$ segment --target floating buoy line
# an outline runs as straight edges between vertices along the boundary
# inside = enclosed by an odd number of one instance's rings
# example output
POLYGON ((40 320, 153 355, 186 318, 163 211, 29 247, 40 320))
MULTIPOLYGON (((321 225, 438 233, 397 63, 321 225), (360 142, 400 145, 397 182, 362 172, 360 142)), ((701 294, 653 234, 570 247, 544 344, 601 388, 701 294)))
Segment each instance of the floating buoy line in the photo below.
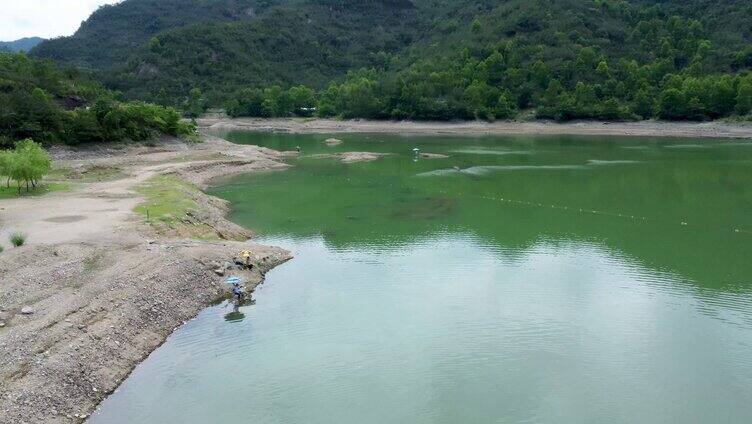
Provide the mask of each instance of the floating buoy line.
MULTIPOLYGON (((565 206, 505 198, 501 197, 474 195, 470 196, 496 202, 549 209, 553 209, 595 215, 615 217, 624 219, 628 219, 637 222, 655 222, 655 220, 644 216, 632 215, 588 209, 565 206)), ((752 231, 745 230, 740 228, 733 228, 731 232, 736 233, 752 234, 752 231)), ((683 227, 690 227, 689 223, 681 220, 678 224, 683 227)), ((440 194, 450 195, 452 194, 439 190, 440 194)), ((460 193, 459 197, 469 197, 460 193)))

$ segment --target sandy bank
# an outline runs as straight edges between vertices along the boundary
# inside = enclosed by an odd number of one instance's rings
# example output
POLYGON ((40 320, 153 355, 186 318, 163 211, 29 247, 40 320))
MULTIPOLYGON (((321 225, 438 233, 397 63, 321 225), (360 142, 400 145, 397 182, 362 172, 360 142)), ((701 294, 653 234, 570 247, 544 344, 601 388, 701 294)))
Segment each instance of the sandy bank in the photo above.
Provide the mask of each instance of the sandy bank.
POLYGON ((495 122, 491 123, 478 121, 460 122, 371 121, 363 120, 295 119, 225 118, 208 117, 198 120, 199 127, 220 130, 244 130, 270 132, 309 133, 343 133, 352 132, 375 133, 430 134, 496 135, 593 135, 626 136, 693 137, 712 138, 735 138, 752 139, 752 125, 730 124, 717 122, 699 123, 646 121, 640 122, 578 122, 566 123, 544 122, 495 122))
POLYGON ((225 219, 226 203, 194 189, 195 207, 190 216, 176 218, 172 234, 146 222, 133 210, 145 200, 138 188, 154 177, 168 175, 203 188, 218 178, 240 173, 286 169, 284 153, 252 146, 239 146, 209 136, 204 143, 192 146, 170 140, 154 146, 107 146, 82 150, 58 149, 53 152, 56 166, 64 170, 72 189, 42 196, 0 200, 0 241, 6 249, 0 256, 0 423, 57 423, 80 422, 154 349, 177 327, 228 292, 215 270, 223 268, 241 249, 253 250, 256 270, 242 273, 250 290, 262 281, 264 272, 290 258, 289 251, 245 242, 250 233, 225 219), (196 225, 211 229, 212 241, 199 241, 180 237, 196 225), (19 248, 9 247, 7 234, 19 230, 27 234, 27 244, 19 248))

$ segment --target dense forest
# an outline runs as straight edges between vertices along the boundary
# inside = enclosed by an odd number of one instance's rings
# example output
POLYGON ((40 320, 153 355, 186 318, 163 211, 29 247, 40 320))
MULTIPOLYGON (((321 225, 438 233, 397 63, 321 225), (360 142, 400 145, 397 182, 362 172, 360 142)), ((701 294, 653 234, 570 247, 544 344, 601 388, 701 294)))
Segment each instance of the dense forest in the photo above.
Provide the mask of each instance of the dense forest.
POLYGON ((28 138, 43 143, 61 142, 71 144, 104 141, 133 140, 144 140, 167 134, 178 136, 192 136, 194 126, 181 120, 181 114, 173 108, 135 101, 123 102, 118 100, 117 94, 107 89, 80 71, 73 69, 60 69, 52 63, 30 59, 22 54, 0 53, 0 148, 12 147, 15 141, 28 138))
POLYGON ((292 0, 130 0, 98 10, 74 36, 43 42, 30 54, 92 69, 105 86, 122 92, 126 99, 139 99, 181 108, 193 116, 208 107, 221 107, 234 116, 280 116, 309 115, 390 119, 505 119, 520 116, 562 120, 579 119, 631 120, 636 119, 704 120, 735 116, 747 119, 752 109, 752 6, 748 1, 670 0, 292 0))

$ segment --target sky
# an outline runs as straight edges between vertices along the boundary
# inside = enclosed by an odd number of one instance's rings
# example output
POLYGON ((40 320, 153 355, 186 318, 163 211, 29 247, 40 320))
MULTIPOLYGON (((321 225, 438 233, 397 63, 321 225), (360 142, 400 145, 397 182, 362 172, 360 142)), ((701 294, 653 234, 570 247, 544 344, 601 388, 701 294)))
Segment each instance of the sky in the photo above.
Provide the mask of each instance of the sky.
POLYGON ((73 34, 84 20, 101 5, 117 3, 121 0, 0 0, 0 41, 12 41, 20 38, 36 36, 47 38, 69 35, 73 34))

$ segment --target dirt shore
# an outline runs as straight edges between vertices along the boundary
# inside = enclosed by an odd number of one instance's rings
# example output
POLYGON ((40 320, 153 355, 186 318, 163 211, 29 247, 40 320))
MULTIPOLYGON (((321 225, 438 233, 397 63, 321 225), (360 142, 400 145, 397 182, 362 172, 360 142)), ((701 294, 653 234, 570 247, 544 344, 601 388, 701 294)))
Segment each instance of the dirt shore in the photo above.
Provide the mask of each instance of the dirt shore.
POLYGON ((639 122, 595 122, 591 121, 566 123, 544 122, 495 122, 491 123, 478 121, 456 122, 373 121, 359 120, 303 119, 297 118, 273 119, 206 117, 198 120, 199 127, 218 130, 229 130, 236 129, 258 131, 300 133, 326 133, 330 134, 351 132, 374 133, 433 134, 488 135, 579 135, 636 136, 671 137, 732 138, 752 139, 752 125, 732 124, 717 122, 698 123, 645 121, 639 122))
POLYGON ((0 255, 0 423, 81 423, 116 386, 177 327, 228 293, 219 274, 243 276, 250 291, 261 282, 266 271, 290 258, 290 253, 282 249, 248 243, 249 232, 226 220, 227 204, 196 189, 187 193, 195 206, 188 215, 176 218, 167 232, 144 221, 133 209, 146 200, 138 188, 156 176, 170 176, 204 189, 216 178, 239 173, 285 169, 286 154, 253 146, 239 146, 208 136, 203 144, 191 145, 169 139, 154 146, 111 146, 83 150, 59 149, 52 151, 58 178, 64 180, 71 188, 38 196, 0 200, 0 243, 5 249, 0 255), (232 258, 246 248, 254 253, 252 272, 232 269, 232 258), (27 234, 26 245, 14 249, 8 242, 8 234, 19 231, 27 234), (195 227, 208 229, 209 241, 181 237, 195 227))

